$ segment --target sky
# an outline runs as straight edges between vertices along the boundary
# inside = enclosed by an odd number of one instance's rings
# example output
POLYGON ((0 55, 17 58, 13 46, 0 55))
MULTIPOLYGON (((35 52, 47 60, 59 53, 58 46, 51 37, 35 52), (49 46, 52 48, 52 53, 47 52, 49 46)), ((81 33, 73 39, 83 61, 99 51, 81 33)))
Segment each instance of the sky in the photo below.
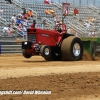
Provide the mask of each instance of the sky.
POLYGON ((100 5, 100 0, 50 0, 52 1, 56 1, 62 3, 60 2, 65 2, 77 4, 80 4, 81 1, 81 4, 87 4, 100 5))

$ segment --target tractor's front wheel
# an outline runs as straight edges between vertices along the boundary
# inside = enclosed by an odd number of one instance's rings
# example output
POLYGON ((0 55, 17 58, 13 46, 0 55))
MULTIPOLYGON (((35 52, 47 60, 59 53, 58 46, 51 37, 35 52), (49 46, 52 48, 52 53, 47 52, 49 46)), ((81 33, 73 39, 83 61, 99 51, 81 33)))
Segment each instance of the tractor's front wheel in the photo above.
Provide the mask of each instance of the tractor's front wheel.
POLYGON ((40 53, 43 58, 48 61, 57 61, 62 59, 61 55, 55 52, 57 51, 53 50, 54 49, 46 45, 43 45, 40 49, 40 53))
POLYGON ((25 58, 28 58, 32 57, 32 54, 28 54, 25 50, 24 48, 22 51, 22 53, 25 58))
POLYGON ((73 36, 69 36, 69 37, 64 39, 61 46, 61 51, 63 60, 67 60, 74 61, 82 59, 83 53, 83 45, 80 39, 80 38, 73 36))
POLYGON ((40 49, 40 53, 42 57, 45 57, 43 58, 49 61, 52 60, 51 50, 49 46, 45 45, 43 45, 40 49))

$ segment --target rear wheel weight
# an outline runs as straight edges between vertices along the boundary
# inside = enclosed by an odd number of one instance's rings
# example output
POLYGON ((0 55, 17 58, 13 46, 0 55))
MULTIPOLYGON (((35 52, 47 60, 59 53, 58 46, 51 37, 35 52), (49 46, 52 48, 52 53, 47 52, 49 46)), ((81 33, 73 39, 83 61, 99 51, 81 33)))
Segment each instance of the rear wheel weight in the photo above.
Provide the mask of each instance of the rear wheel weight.
POLYGON ((63 60, 71 60, 69 61, 80 60, 82 58, 83 54, 83 45, 80 39, 80 38, 73 36, 69 36, 69 37, 64 39, 61 46, 61 51, 63 60))

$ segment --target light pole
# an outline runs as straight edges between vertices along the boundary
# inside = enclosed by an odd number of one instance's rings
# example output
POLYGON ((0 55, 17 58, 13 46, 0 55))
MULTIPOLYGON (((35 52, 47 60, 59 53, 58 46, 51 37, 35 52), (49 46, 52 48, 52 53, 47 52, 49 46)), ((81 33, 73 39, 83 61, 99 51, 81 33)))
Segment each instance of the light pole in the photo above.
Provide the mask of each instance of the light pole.
POLYGON ((73 1, 73 6, 74 4, 74 0, 73 1))
POLYGON ((81 4, 81 0, 79 0, 79 4, 81 4))
POLYGON ((93 1, 93 5, 95 5, 95 0, 93 1))
POLYGON ((88 0, 87 1, 87 6, 88 4, 88 0))

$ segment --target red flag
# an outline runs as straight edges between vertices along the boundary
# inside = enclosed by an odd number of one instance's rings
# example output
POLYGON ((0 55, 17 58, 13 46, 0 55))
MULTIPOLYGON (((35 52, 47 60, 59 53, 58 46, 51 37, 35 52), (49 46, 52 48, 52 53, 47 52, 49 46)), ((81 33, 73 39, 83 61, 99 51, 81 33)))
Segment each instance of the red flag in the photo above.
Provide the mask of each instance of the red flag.
POLYGON ((68 13, 70 5, 70 3, 62 3, 63 9, 63 16, 66 16, 68 13))
POLYGON ((69 13, 67 12, 69 11, 65 10, 64 9, 63 16, 65 16, 69 13))
POLYGON ((74 11, 74 13, 75 15, 79 13, 78 11, 79 10, 75 8, 74 11))
POLYGON ((44 4, 50 4, 49 0, 44 0, 44 4))

